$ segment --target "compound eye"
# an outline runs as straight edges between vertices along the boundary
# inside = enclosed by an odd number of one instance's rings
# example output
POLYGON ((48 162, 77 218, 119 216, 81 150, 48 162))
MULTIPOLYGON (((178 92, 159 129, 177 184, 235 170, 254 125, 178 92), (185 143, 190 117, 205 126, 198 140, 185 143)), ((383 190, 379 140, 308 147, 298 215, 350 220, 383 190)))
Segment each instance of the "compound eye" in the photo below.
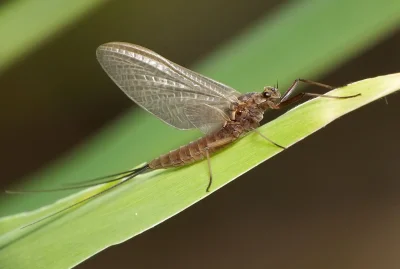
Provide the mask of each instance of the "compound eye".
POLYGON ((263 92, 264 97, 267 98, 271 97, 271 93, 269 92, 263 92))

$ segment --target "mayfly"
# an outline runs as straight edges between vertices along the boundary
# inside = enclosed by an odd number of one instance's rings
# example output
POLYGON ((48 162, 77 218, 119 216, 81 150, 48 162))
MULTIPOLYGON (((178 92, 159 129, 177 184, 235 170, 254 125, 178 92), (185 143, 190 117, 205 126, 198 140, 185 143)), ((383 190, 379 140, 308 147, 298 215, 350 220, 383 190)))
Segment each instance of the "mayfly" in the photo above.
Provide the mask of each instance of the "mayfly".
POLYGON ((279 109, 293 103, 297 102, 304 97, 320 97, 339 99, 353 98, 361 94, 338 97, 313 93, 303 92, 293 95, 296 86, 301 82, 333 90, 331 86, 304 79, 296 79, 290 87, 281 95, 277 87, 266 86, 262 92, 254 92, 242 94, 230 87, 192 71, 172 62, 152 51, 143 47, 127 43, 111 42, 100 46, 97 50, 97 59, 107 74, 122 91, 137 104, 166 123, 181 130, 198 129, 205 135, 201 138, 156 158, 139 168, 108 176, 87 181, 80 185, 54 190, 61 190, 87 187, 122 180, 110 188, 92 196, 28 225, 32 225, 100 195, 133 178, 138 175, 151 170, 184 166, 207 158, 209 172, 209 181, 205 190, 209 192, 212 182, 212 175, 210 155, 233 142, 249 132, 255 132, 275 146, 285 150, 282 145, 276 143, 257 131, 265 111, 269 109, 279 109))

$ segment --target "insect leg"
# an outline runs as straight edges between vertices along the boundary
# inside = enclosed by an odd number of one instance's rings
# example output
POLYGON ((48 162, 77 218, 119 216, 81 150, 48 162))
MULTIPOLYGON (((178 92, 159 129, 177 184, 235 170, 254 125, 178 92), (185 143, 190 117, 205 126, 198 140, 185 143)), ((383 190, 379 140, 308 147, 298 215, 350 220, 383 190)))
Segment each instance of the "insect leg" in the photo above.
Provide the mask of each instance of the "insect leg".
POLYGON ((206 192, 209 192, 210 188, 212 184, 212 173, 210 157, 209 150, 211 148, 216 148, 221 147, 228 144, 233 142, 236 139, 233 137, 226 137, 228 138, 221 139, 217 141, 210 143, 207 144, 207 147, 204 148, 208 164, 209 172, 209 183, 206 189, 206 192))
POLYGON ((282 149, 286 149, 286 147, 284 147, 278 144, 271 140, 256 129, 253 130, 253 131, 258 134, 269 142, 278 147, 282 149))
POLYGON ((360 95, 362 94, 356 94, 356 95, 340 97, 336 96, 332 96, 320 94, 310 93, 306 93, 306 92, 298 94, 290 98, 289 97, 294 91, 296 88, 299 82, 302 82, 311 85, 313 85, 331 90, 335 89, 335 87, 317 82, 309 80, 298 78, 300 79, 296 79, 293 83, 283 95, 281 99, 281 104, 292 99, 294 99, 286 104, 290 104, 298 101, 302 98, 306 96, 310 96, 315 97, 319 96, 322 97, 339 99, 343 99, 355 97, 360 95))
POLYGON ((206 151, 206 155, 208 164, 209 174, 209 183, 206 189, 206 192, 209 192, 210 190, 210 188, 212 184, 212 174, 211 163, 210 159, 209 150, 207 147, 205 150, 206 151))
POLYGON ((332 90, 336 88, 328 85, 313 81, 304 79, 296 79, 293 83, 283 95, 281 99, 281 102, 277 105, 277 109, 299 101, 303 98, 306 97, 320 97, 338 99, 343 99, 352 98, 358 96, 362 95, 361 94, 357 94, 348 96, 335 96, 320 94, 314 93, 302 92, 293 96, 289 98, 289 96, 293 93, 299 82, 302 82, 307 84, 314 85, 319 87, 326 88, 332 90))
POLYGON ((282 102, 286 101, 287 98, 293 93, 297 86, 299 82, 302 82, 311 85, 320 86, 318 87, 326 88, 331 90, 335 89, 335 87, 317 82, 316 82, 309 80, 298 78, 292 84, 286 91, 282 96, 281 101, 282 102))
POLYGON ((286 101, 280 102, 277 106, 276 104, 276 109, 279 109, 286 106, 297 102, 301 100, 302 98, 307 97, 320 97, 336 99, 344 99, 353 98, 362 95, 359 93, 354 95, 344 96, 335 96, 320 94, 304 92, 302 92, 290 98, 285 100, 286 101))

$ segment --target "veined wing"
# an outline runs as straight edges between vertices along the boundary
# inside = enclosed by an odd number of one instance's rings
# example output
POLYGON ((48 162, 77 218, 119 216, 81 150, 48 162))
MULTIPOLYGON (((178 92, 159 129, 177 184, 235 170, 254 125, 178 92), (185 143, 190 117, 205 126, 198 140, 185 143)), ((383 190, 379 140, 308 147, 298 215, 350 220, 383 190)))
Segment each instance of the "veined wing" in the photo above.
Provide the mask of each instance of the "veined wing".
MULTIPOLYGON (((167 123, 179 129, 187 129, 198 128, 203 131, 212 132, 216 127, 224 123, 229 116, 229 111, 232 103, 238 102, 237 97, 241 95, 236 90, 190 70, 180 66, 168 60, 152 51, 137 45, 126 43, 113 42, 102 45, 97 49, 97 58, 103 68, 110 77, 124 92, 129 97, 142 107, 167 123), (196 105, 205 104, 204 109, 216 107, 225 114, 218 118, 198 120, 199 115, 195 123, 190 120, 194 115, 186 115, 186 111, 194 111, 186 108, 196 105), (198 124, 200 123, 209 127, 203 128, 198 124), (208 126, 216 126, 212 129, 208 126)), ((205 113, 204 118, 207 114, 220 115, 220 113, 211 112, 205 113)))
POLYGON ((223 110, 224 108, 220 108, 217 106, 213 106, 209 104, 203 103, 199 103, 201 104, 196 104, 192 106, 186 106, 184 111, 186 116, 193 125, 201 131, 206 134, 211 133, 222 128, 226 121, 229 121, 230 119, 223 110))

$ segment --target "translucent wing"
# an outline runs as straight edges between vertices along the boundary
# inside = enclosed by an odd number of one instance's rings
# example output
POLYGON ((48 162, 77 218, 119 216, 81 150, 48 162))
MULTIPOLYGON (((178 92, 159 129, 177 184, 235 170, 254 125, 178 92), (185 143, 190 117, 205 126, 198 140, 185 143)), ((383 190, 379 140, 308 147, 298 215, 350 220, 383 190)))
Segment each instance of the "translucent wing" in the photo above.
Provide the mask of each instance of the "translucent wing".
POLYGON ((202 131, 210 132, 216 129, 202 126, 222 125, 228 117, 231 104, 238 101, 239 92, 227 86, 180 66, 145 48, 133 44, 116 42, 102 45, 97 49, 97 58, 103 68, 110 77, 125 93, 129 97, 142 107, 167 123, 179 129, 187 129, 198 128, 202 131), (186 115, 194 110, 189 107, 203 104, 207 104, 200 109, 204 116, 198 115, 195 121, 192 115, 186 115), (225 115, 217 118, 208 118, 210 114, 216 115, 213 107, 217 107, 225 115), (207 109, 212 111, 207 113, 207 109))
POLYGON ((196 104, 192 106, 187 106, 184 111, 186 116, 193 125, 204 133, 211 133, 223 127, 224 123, 230 119, 222 109, 219 109, 217 105, 213 106, 209 104, 203 103, 199 103, 201 104, 196 104))

